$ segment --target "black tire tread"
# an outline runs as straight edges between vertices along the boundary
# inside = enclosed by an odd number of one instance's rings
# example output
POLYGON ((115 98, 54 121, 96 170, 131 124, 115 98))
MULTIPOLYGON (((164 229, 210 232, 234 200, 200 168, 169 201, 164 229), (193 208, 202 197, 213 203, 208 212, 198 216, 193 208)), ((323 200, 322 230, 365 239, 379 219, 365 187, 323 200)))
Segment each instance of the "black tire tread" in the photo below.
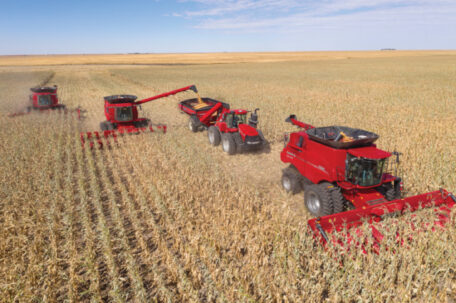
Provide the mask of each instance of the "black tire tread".
MULTIPOLYGON (((304 190, 305 192, 305 201, 306 201, 308 193, 311 191, 313 191, 319 196, 320 200, 320 206, 321 204, 320 212, 317 214, 311 214, 318 217, 334 214, 333 213, 334 208, 330 190, 330 186, 334 186, 330 183, 326 182, 321 182, 323 183, 317 184, 307 185, 304 190)), ((307 202, 306 204, 305 202, 306 206, 307 208, 307 202)), ((309 212, 311 211, 308 208, 309 212)))
POLYGON ((300 173, 294 166, 290 165, 290 166, 284 169, 282 175, 282 179, 285 175, 286 176, 290 179, 291 183, 291 191, 289 191, 293 194, 297 194, 303 190, 302 181, 302 177, 300 173))

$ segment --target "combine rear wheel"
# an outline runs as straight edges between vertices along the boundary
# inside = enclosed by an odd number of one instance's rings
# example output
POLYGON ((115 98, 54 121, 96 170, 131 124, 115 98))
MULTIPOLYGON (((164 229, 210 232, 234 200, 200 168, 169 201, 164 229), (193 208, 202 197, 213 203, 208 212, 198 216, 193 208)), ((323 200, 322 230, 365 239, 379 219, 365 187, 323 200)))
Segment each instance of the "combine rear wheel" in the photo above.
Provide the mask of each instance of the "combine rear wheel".
POLYGON ((286 192, 289 192, 293 194, 296 194, 302 191, 301 180, 300 181, 301 176, 299 172, 294 166, 290 166, 283 170, 282 175, 282 185, 286 192))
POLYGON ((222 147, 224 151, 230 155, 231 155, 235 154, 236 150, 236 145, 233 137, 232 134, 228 133, 226 133, 222 135, 222 147))
POLYGON ((219 130, 214 126, 210 126, 208 130, 208 137, 210 144, 214 146, 218 146, 219 145, 221 140, 221 136, 219 130))
POLYGON ((333 185, 327 182, 320 183, 322 184, 318 184, 306 185, 305 190, 304 200, 307 210, 314 216, 319 217, 327 215, 333 214, 334 208, 331 195, 331 188, 333 188, 333 185))

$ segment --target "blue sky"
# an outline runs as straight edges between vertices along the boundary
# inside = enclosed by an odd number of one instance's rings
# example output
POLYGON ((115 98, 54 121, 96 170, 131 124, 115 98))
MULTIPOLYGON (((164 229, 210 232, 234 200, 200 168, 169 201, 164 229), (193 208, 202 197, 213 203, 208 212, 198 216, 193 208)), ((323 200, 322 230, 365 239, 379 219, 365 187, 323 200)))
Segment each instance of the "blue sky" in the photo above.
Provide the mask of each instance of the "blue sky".
POLYGON ((269 0, 178 0, 174 1, 158 0, 103 1, 91 0, 43 0, 39 1, 11 0, 0 0, 0 55, 13 54, 116 53, 135 52, 213 52, 236 51, 295 51, 318 50, 374 50, 384 48, 409 49, 456 49, 456 0, 325 0, 321 1, 269 0))

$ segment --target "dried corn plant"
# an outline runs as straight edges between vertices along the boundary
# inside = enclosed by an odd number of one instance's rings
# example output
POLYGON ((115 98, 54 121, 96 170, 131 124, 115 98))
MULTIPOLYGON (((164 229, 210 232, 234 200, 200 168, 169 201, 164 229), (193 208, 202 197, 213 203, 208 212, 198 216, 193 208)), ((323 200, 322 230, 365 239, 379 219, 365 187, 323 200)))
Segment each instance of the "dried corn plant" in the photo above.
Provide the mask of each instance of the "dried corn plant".
MULTIPOLYGON (((379 254, 362 254, 360 249, 323 248, 315 243, 306 226, 309 216, 304 208, 302 195, 289 196, 280 188, 282 134, 294 129, 283 121, 291 113, 297 114, 299 119, 318 126, 340 124, 374 131, 381 136, 378 143, 381 148, 403 152, 401 172, 409 196, 443 187, 456 192, 456 134, 451 130, 456 121, 456 62, 450 53, 439 56, 405 56, 401 58, 362 58, 313 61, 177 66, 70 66, 1 68, 0 73, 0 115, 0 152, 2 159, 0 174, 0 302, 154 302, 252 302, 353 301, 394 302, 398 301, 451 302, 456 300, 456 226, 454 221, 443 230, 428 223, 436 219, 432 209, 387 219, 379 228, 386 235, 379 254), (271 152, 230 156, 209 145, 205 133, 192 133, 186 128, 187 116, 178 114, 177 102, 192 95, 178 95, 145 105, 141 113, 156 123, 167 123, 168 134, 146 134, 120 137, 109 149, 82 149, 78 132, 95 130, 104 118, 102 96, 124 93, 145 97, 189 84, 196 84, 203 95, 228 102, 235 108, 260 109, 260 126, 271 143, 271 152), (11 119, 4 116, 25 103, 29 87, 48 79, 59 86, 59 98, 69 107, 80 105, 88 111, 86 120, 78 121, 73 115, 36 113, 11 119), (405 241, 401 244, 396 239, 396 231, 405 241)), ((366 239, 359 239, 371 243, 368 226, 364 226, 366 239)))

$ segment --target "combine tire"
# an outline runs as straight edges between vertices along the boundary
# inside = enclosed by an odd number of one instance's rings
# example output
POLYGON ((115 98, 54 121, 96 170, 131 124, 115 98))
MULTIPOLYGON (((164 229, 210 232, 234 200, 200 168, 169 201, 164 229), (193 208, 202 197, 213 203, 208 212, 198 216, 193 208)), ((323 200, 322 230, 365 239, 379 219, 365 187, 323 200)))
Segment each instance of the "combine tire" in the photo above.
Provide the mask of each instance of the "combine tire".
POLYGON ((188 123, 189 129, 193 132, 197 132, 201 123, 197 117, 196 115, 191 115, 188 123))
POLYGON ((222 135, 222 147, 224 151, 230 155, 231 155, 235 154, 236 150, 236 145, 233 137, 232 134, 228 133, 226 133, 222 135))
POLYGON ((301 176, 299 172, 295 167, 291 166, 288 167, 282 171, 282 185, 286 192, 289 192, 293 194, 296 194, 302 191, 301 180, 301 176))
POLYGON ((316 184, 308 185, 304 188, 305 192, 304 199, 306 207, 310 213, 314 216, 319 217, 332 214, 334 209, 331 194, 331 189, 334 185, 324 182, 320 184, 316 184))
POLYGON ((330 189, 332 201, 333 203, 333 213, 339 213, 344 211, 346 203, 346 201, 343 195, 342 194, 340 187, 336 186, 335 186, 331 189, 330 189))
POLYGON ((101 131, 106 131, 107 129, 107 124, 106 126, 107 121, 103 122, 102 123, 101 121, 100 126, 101 131))
POLYGON ((221 136, 219 130, 214 126, 210 126, 208 130, 208 137, 210 144, 214 146, 218 146, 219 145, 221 140, 221 136))

